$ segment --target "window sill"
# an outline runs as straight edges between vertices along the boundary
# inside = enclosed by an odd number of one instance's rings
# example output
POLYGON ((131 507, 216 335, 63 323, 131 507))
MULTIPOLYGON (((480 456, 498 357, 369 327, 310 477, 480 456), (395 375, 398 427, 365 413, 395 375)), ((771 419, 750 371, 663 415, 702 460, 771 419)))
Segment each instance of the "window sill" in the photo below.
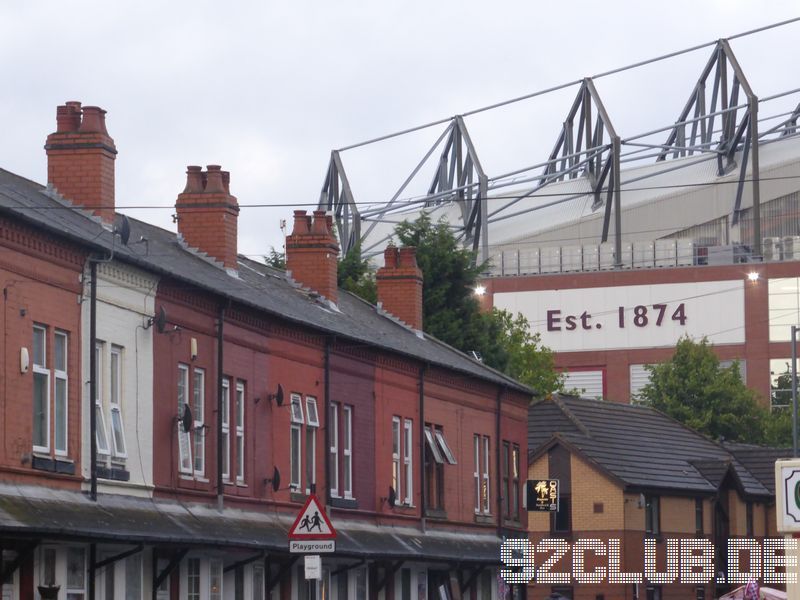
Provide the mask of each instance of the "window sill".
POLYGON ((294 502, 301 503, 305 502, 307 498, 306 494, 300 492, 294 491, 290 491, 290 501, 294 502))
POLYGON ((75 473, 75 465, 73 461, 59 458, 53 458, 49 456, 45 456, 34 454, 31 460, 31 466, 33 469, 61 474, 74 475, 75 473))
POLYGON ((396 504, 392 509, 397 512, 402 513, 412 513, 416 511, 416 507, 411 504, 396 504))
POLYGON ((495 520, 491 515, 487 514, 480 513, 476 513, 474 517, 475 523, 484 524, 494 524, 495 520))
POLYGON ((330 506, 335 508, 354 509, 358 509, 358 501, 352 498, 347 498, 331 497, 330 502, 330 506))
POLYGON ((130 480, 130 473, 123 467, 119 467, 116 465, 112 464, 111 468, 104 466, 97 465, 96 470, 98 479, 102 479, 118 481, 124 481, 126 482, 130 480))
POLYGON ((447 520, 447 515, 446 510, 440 509, 428 508, 425 512, 425 517, 434 519, 438 519, 447 520))

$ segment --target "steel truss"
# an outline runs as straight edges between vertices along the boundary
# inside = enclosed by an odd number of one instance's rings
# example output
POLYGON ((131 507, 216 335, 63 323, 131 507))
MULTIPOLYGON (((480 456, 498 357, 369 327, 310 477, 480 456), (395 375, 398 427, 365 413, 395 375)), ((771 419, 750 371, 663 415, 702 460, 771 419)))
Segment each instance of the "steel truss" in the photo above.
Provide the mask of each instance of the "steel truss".
MULTIPOLYGON (((594 197, 592 210, 604 209, 601 242, 607 242, 614 214, 615 263, 620 267, 622 251, 621 186, 635 180, 622 181, 621 163, 651 159, 661 162, 695 156, 716 160, 718 175, 725 175, 739 168, 739 178, 731 223, 738 225, 748 162, 750 166, 753 198, 754 255, 761 254, 758 146, 766 137, 777 139, 800 134, 800 104, 780 122, 759 135, 758 118, 759 99, 753 92, 727 40, 717 42, 676 122, 666 127, 627 138, 618 136, 591 77, 581 80, 577 94, 568 111, 552 151, 544 162, 503 174, 490 176, 484 171, 462 115, 446 121, 445 129, 387 203, 360 212, 354 199, 338 150, 333 150, 318 207, 334 213, 343 252, 347 252, 361 242, 363 255, 378 254, 389 236, 373 239, 369 237, 378 224, 396 223, 399 215, 411 209, 419 211, 447 204, 457 205, 460 223, 450 223, 463 245, 472 249, 481 263, 489 258, 490 224, 574 199, 583 193, 533 206, 519 203, 554 182, 583 178, 587 181, 594 197), (425 196, 402 199, 404 192, 438 150, 440 155, 425 196), (530 185, 511 200, 488 210, 489 194, 522 183, 530 185), (666 133, 664 143, 651 143, 652 136, 666 133)), ((792 90, 764 99, 771 100, 800 91, 792 90)), ((682 161, 673 168, 683 168, 687 161, 682 161)))

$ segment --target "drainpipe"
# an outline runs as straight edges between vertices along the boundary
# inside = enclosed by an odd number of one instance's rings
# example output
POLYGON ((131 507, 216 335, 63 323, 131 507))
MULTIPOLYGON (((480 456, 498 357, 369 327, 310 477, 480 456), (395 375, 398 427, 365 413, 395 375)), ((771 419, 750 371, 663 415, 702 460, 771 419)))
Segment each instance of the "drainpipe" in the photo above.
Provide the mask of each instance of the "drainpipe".
POLYGON ((217 418, 216 422, 217 428, 217 498, 218 510, 223 510, 224 506, 224 489, 222 464, 223 460, 223 452, 222 441, 223 437, 222 426, 223 404, 223 353, 224 349, 223 330, 225 314, 225 307, 221 304, 219 308, 217 339, 217 373, 218 377, 217 386, 217 418))
POLYGON ((97 501, 97 454, 96 435, 97 427, 96 414, 97 382, 96 378, 97 372, 96 356, 97 286, 97 263, 90 258, 90 329, 89 384, 90 407, 89 412, 90 422, 90 500, 97 501))
POLYGON ((325 338, 324 357, 324 400, 325 420, 326 426, 324 430, 324 456, 326 491, 325 496, 326 500, 326 504, 330 505, 331 501, 331 496, 330 479, 331 475, 330 462, 330 427, 331 425, 329 421, 331 412, 330 407, 331 402, 330 395, 330 348, 334 338, 329 336, 325 338))
POLYGON ((503 504, 502 493, 501 453, 501 403, 504 387, 499 387, 496 397, 496 430, 495 434, 496 442, 496 460, 497 506, 497 534, 498 538, 502 539, 502 533, 503 517, 502 508, 503 504))
POLYGON ((424 377, 427 366, 422 364, 419 369, 419 381, 418 385, 419 391, 419 422, 420 440, 419 444, 420 458, 420 486, 421 494, 420 498, 421 516, 421 529, 424 534, 426 531, 426 498, 425 465, 425 415, 424 408, 425 402, 424 385, 425 381, 424 377))

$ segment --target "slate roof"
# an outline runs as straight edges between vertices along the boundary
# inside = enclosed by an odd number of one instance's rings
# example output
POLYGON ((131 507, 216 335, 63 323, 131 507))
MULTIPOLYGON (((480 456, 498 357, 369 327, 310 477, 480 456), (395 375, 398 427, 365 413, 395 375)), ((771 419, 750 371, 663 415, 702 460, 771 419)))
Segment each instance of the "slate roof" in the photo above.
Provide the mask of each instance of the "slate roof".
POLYGON ((724 447, 733 454, 740 463, 750 472, 773 494, 775 486, 775 460, 792 458, 792 450, 788 448, 776 448, 728 442, 724 442, 724 447))
POLYGON ((608 475, 627 488, 637 489, 671 490, 683 493, 714 493, 725 476, 730 473, 743 493, 752 496, 768 496, 773 493, 729 451, 656 410, 641 406, 622 404, 569 396, 555 396, 530 406, 528 425, 528 442, 531 456, 536 456, 560 439, 566 447, 573 449, 608 475))
POLYGON ((118 238, 104 228, 99 220, 86 211, 76 208, 43 186, 4 170, 0 169, 0 212, 10 214, 35 226, 107 254, 113 249, 115 258, 163 276, 167 276, 198 287, 288 321, 343 338, 378 347, 421 361, 447 368, 531 395, 536 392, 522 384, 427 335, 420 337, 410 329, 378 312, 377 308, 340 289, 337 311, 286 279, 285 273, 239 256, 238 278, 229 274, 217 263, 193 249, 188 249, 177 234, 135 219, 130 219, 131 232, 129 246, 122 246, 118 238), (142 236, 148 239, 147 243, 136 243, 142 236))

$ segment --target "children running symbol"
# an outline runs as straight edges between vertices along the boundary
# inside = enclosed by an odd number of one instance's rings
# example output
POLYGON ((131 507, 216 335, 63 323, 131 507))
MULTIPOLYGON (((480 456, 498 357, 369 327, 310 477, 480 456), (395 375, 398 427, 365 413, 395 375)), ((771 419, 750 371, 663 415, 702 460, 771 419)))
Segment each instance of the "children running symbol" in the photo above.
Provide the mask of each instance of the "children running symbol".
POLYGON ((308 514, 304 516, 299 525, 299 529, 304 529, 309 532, 313 531, 314 528, 321 532, 322 519, 321 518, 318 511, 315 511, 313 517, 309 518, 308 514))

